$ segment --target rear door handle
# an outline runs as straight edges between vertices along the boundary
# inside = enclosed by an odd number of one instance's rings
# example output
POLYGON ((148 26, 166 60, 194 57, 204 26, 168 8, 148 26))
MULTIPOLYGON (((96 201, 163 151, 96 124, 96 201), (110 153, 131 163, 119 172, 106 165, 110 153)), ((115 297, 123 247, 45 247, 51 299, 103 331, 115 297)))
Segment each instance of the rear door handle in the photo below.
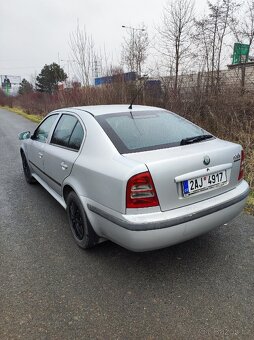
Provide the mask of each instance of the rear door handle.
POLYGON ((43 157, 43 153, 39 152, 38 154, 40 159, 41 158, 43 157))
POLYGON ((68 166, 66 163, 62 162, 61 161, 61 166, 63 170, 65 170, 69 167, 68 166))

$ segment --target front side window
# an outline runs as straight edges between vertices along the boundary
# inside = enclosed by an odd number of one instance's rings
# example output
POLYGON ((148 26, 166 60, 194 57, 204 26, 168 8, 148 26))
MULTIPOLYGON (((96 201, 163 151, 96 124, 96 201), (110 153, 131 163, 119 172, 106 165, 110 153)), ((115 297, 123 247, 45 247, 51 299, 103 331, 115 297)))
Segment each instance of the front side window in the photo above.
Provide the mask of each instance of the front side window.
POLYGON ((45 143, 46 142, 50 131, 53 125, 57 118, 57 115, 51 115, 43 121, 35 131, 32 138, 34 140, 45 143))
POLYGON ((79 150, 80 147, 83 139, 84 133, 84 131, 80 123, 77 118, 71 115, 65 114, 63 114, 58 122, 53 134, 51 141, 52 144, 54 144, 68 148, 74 149, 75 150, 79 150))

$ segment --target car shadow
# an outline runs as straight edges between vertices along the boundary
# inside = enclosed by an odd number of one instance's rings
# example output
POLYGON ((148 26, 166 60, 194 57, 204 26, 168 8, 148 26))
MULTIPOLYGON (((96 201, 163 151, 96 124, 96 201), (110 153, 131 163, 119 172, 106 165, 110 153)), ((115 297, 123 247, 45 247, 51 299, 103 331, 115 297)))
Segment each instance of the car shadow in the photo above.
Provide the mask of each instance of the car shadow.
POLYGON ((100 262, 104 262, 104 265, 108 265, 111 272, 112 270, 112 265, 115 267, 117 272, 124 272, 128 268, 137 273, 151 273, 151 280, 155 273, 156 272, 159 276, 166 270, 170 272, 180 272, 184 271, 191 272, 196 271, 200 268, 209 268, 220 259, 221 253, 222 251, 220 247, 221 242, 219 230, 214 230, 206 234, 180 244, 157 250, 146 252, 133 252, 123 248, 109 241, 104 242, 89 250, 86 250, 83 256, 98 260, 100 257, 100 262))

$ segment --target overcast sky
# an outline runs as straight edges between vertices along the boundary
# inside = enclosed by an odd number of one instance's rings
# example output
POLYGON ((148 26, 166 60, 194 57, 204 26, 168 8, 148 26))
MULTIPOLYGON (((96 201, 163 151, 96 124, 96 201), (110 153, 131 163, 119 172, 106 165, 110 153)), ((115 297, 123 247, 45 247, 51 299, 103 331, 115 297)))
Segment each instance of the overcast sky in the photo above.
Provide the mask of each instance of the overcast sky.
MULTIPOLYGON (((0 40, 1 44, 0 55, 0 74, 17 75, 30 79, 35 73, 39 73, 45 64, 70 59, 71 55, 69 44, 70 33, 74 31, 78 21, 81 27, 85 25, 87 32, 92 35, 97 48, 106 50, 116 64, 119 63, 121 44, 126 33, 121 25, 138 27, 143 24, 147 27, 149 35, 153 35, 155 25, 159 24, 163 8, 168 0, 61 0, 0 0, 0 40)), ((196 12, 200 13, 205 11, 206 0, 196 0, 196 12)), ((61 65, 67 70, 66 62, 61 61, 61 65)))

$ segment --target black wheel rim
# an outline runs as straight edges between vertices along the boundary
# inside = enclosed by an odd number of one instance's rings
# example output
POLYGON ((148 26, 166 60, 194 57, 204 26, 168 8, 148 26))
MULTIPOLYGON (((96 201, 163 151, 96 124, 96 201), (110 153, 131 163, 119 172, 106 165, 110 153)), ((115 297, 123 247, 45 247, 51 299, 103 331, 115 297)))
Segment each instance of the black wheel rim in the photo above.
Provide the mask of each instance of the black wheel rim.
POLYGON ((25 175, 27 178, 30 176, 30 172, 26 158, 23 156, 22 158, 23 168, 25 175))
POLYGON ((72 200, 69 206, 69 214, 71 222, 72 228, 78 240, 82 240, 84 236, 84 222, 79 208, 75 202, 73 201, 72 200))

